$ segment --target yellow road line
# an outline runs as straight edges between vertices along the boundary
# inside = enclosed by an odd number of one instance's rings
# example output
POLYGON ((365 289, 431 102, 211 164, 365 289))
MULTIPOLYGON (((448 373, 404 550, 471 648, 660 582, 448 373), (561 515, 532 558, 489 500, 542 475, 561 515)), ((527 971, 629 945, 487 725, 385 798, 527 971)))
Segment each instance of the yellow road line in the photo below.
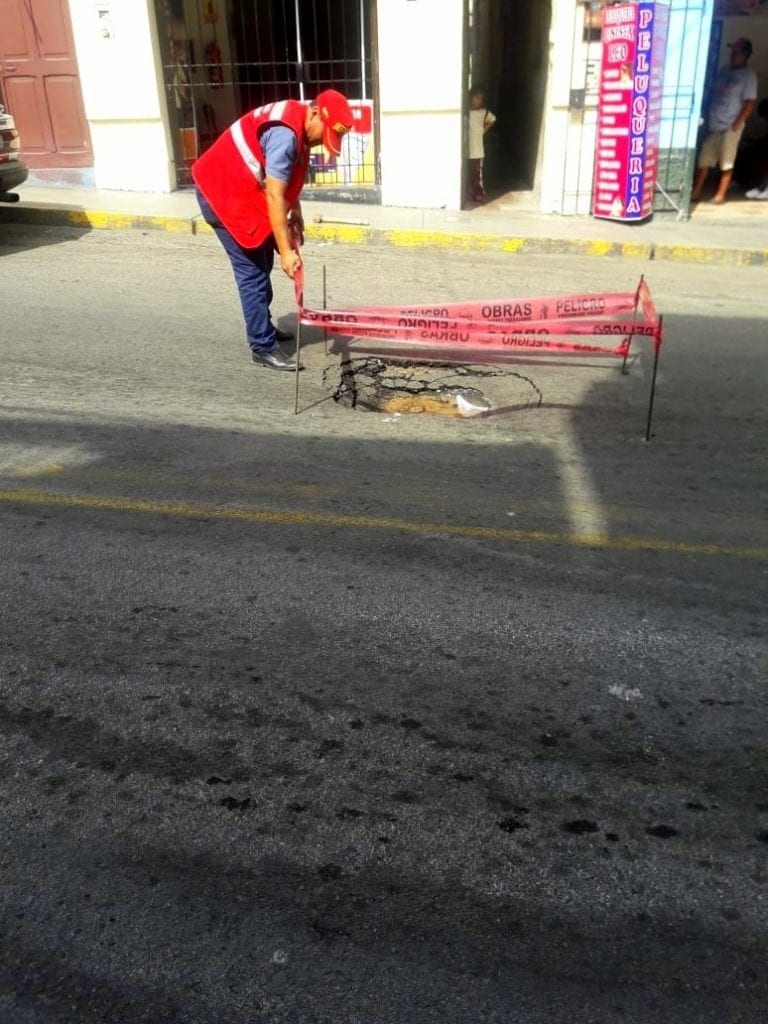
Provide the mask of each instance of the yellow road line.
POLYGON ((250 508, 222 507, 106 496, 58 494, 26 489, 0 489, 0 503, 179 517, 211 521, 330 527, 364 530, 377 530, 514 542, 537 543, 576 547, 594 547, 620 551, 648 551, 689 555, 722 556, 761 560, 768 560, 768 548, 754 547, 735 547, 710 544, 680 542, 654 538, 613 536, 600 534, 577 534, 553 531, 517 530, 489 527, 422 522, 393 518, 343 515, 307 510, 259 510, 250 508))

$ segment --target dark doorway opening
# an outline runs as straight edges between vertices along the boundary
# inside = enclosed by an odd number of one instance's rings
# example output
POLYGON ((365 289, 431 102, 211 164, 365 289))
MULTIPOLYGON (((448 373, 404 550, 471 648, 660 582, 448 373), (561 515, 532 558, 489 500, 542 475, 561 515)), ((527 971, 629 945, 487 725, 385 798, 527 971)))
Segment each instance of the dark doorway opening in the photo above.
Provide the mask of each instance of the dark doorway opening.
POLYGON ((550 0, 471 0, 469 33, 470 85, 482 85, 485 91, 486 105, 497 117, 497 122, 485 137, 484 179, 487 200, 511 192, 529 191, 535 189, 546 93, 549 61, 549 35, 552 17, 550 0))

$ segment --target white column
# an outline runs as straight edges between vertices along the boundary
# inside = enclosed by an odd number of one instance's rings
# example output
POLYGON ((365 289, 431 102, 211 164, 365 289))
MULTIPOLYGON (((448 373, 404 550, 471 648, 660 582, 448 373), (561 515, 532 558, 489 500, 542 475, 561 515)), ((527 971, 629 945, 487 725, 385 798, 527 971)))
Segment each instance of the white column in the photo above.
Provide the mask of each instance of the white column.
POLYGON ((96 187, 134 191, 168 192, 175 188, 170 139, 165 117, 164 88, 154 25, 154 4, 147 0, 69 0, 84 103, 93 145, 96 187))
POLYGON ((386 0, 378 3, 382 205, 458 209, 461 205, 462 150, 463 46, 464 23, 463 0, 386 0))

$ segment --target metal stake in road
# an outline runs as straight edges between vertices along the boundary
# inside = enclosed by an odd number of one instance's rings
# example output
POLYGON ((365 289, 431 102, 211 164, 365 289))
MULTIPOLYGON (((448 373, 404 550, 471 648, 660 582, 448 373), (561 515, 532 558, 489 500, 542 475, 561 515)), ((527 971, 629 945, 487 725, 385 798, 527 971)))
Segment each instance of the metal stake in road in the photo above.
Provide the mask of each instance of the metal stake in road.
MULTIPOLYGON (((323 286, 323 310, 327 311, 327 297, 326 276, 327 265, 323 264, 322 272, 323 286)), ((327 328, 324 327, 324 343, 325 357, 328 353, 327 328)))
POLYGON ((652 376, 651 390, 649 400, 648 412, 645 441, 649 443, 651 436, 651 429, 656 386, 658 366, 663 328, 663 315, 659 315, 659 319, 658 336, 654 338, 654 360, 652 376))
POLYGON ((299 408, 299 388, 300 366, 300 361, 302 334, 302 327, 300 311, 297 320, 296 345, 295 358, 296 362, 295 379, 295 391, 294 414, 298 416, 299 408))
POLYGON ((323 224, 366 227, 370 226, 370 222, 366 220, 343 218, 333 218, 320 215, 314 218, 314 224, 323 224))

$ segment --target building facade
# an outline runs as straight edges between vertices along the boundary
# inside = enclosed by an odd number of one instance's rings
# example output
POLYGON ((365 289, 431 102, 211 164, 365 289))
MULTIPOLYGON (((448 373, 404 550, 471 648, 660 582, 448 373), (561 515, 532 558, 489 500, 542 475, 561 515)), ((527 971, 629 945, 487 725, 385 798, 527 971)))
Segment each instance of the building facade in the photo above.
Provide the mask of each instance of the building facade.
MULTIPOLYGON (((553 23, 551 76, 549 85, 540 184, 541 210, 565 214, 588 215, 591 209, 598 110, 598 84, 601 50, 599 23, 605 0, 597 0, 576 4, 557 0, 553 23)), ((714 0, 669 0, 669 25, 664 74, 659 151, 660 162, 654 209, 687 217, 705 96, 705 85, 717 67, 718 53, 712 54, 714 0)))
MULTIPOLYGON (((353 99, 358 131, 347 137, 341 158, 329 164, 318 154, 311 166, 308 193, 396 206, 459 209, 465 204, 467 103, 470 84, 483 83, 487 104, 498 120, 486 143, 485 175, 489 194, 550 213, 590 215, 596 131, 601 9, 609 0, 315 0, 0 0, 0 89, 19 126, 25 153, 38 181, 162 193, 189 186, 191 161, 239 114, 279 95, 309 99, 320 89, 335 85, 353 99)), ((732 37, 752 37, 762 96, 768 83, 768 4, 765 0, 669 0, 670 26, 664 81, 660 170, 656 210, 686 216, 707 86, 732 37)))

